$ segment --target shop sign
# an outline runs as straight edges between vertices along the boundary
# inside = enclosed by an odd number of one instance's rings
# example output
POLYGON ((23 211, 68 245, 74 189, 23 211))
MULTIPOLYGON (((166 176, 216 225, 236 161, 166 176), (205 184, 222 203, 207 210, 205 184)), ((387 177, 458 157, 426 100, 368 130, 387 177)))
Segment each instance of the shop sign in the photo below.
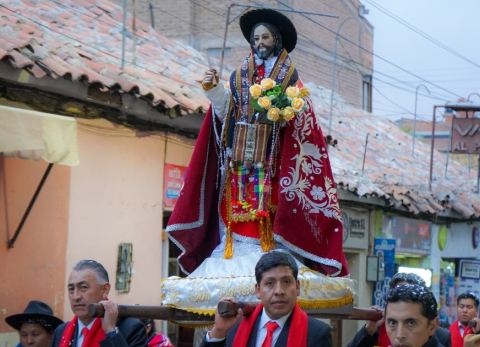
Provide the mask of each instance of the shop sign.
POLYGON ((451 151, 455 153, 476 154, 480 153, 480 118, 458 118, 454 117, 452 121, 451 138, 451 151))
POLYGON ((480 278, 480 261, 470 260, 461 260, 460 263, 460 277, 463 279, 468 279, 479 280, 480 278))
POLYGON ((369 216, 368 211, 356 211, 352 210, 344 209, 342 213, 343 233, 343 244, 344 248, 367 249, 368 247, 369 223, 369 216))
POLYGON ((383 258, 384 264, 384 276, 385 276, 383 281, 376 282, 374 292, 373 290, 372 304, 380 307, 384 307, 384 299, 389 289, 389 285, 391 279, 395 273, 395 250, 396 241, 393 239, 387 239, 375 238, 374 243, 374 255, 383 258))
POLYGON ((443 225, 439 228, 438 235, 438 240, 437 238, 439 250, 442 251, 445 249, 447 243, 448 235, 448 228, 444 225, 443 225))
POLYGON ((383 233, 386 237, 390 237, 396 239, 396 248, 398 252, 401 252, 417 254, 429 254, 431 247, 431 224, 425 221, 403 217, 388 215, 384 215, 383 233))
POLYGON ((164 181, 163 204, 164 208, 169 209, 173 208, 180 194, 183 184, 184 175, 186 170, 186 167, 166 163, 164 166, 164 181))

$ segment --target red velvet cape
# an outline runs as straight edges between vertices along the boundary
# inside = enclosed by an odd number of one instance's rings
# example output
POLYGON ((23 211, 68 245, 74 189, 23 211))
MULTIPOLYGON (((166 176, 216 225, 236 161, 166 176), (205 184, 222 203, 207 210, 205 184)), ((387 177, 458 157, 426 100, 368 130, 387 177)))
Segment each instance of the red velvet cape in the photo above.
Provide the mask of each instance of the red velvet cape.
MULTIPOLYGON (((309 265, 328 275, 347 275, 348 270, 342 247, 343 226, 341 222, 336 191, 324 138, 309 101, 308 108, 304 113, 288 123, 285 129, 281 149, 281 165, 278 194, 278 205, 273 226, 275 241, 282 244, 296 253, 312 261, 309 265)), ((219 214, 220 178, 218 154, 219 149, 215 141, 213 114, 210 107, 205 118, 193 152, 192 158, 186 173, 184 185, 169 221, 167 229, 170 238, 182 251, 178 261, 183 271, 189 273, 196 269, 204 259, 208 257, 220 241, 219 226, 219 214)))

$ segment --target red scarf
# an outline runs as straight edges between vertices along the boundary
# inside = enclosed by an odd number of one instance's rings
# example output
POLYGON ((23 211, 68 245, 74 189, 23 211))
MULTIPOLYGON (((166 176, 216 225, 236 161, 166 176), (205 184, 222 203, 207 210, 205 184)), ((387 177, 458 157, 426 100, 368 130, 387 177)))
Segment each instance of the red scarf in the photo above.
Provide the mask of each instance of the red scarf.
MULTIPOLYGON (((296 304, 293 311, 288 336, 287 347, 307 347, 308 315, 296 304)), ((247 345, 256 321, 263 309, 263 305, 259 304, 250 316, 242 319, 234 339, 233 347, 246 347, 247 345)))
POLYGON ((391 345, 388 335, 387 335, 385 323, 379 327, 378 336, 377 342, 378 346, 383 347, 390 347, 391 345))
MULTIPOLYGON (((84 338, 82 346, 95 347, 100 346, 100 342, 105 339, 105 333, 102 327, 101 319, 96 319, 89 332, 84 338)), ((74 339, 74 335, 76 332, 78 324, 78 317, 74 316, 74 318, 69 322, 67 324, 64 331, 60 341, 59 347, 70 347, 74 339)))
POLYGON ((473 328, 467 327, 469 326, 464 326, 464 333, 463 338, 460 332, 459 326, 459 322, 460 321, 456 320, 451 325, 449 329, 451 334, 452 347, 463 347, 464 345, 464 336, 474 333, 472 329, 473 328))

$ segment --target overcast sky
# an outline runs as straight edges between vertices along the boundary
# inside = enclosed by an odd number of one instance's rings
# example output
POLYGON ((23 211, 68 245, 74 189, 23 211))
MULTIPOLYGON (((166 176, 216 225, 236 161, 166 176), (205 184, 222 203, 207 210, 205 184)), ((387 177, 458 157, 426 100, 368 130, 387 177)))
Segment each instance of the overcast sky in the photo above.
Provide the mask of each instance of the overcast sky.
MULTIPOLYGON (((379 79, 374 79, 373 102, 374 113, 381 115, 389 115, 393 119, 403 116, 408 116, 407 112, 414 113, 415 97, 415 89, 420 84, 426 85, 436 100, 420 95, 429 93, 421 86, 418 90, 418 105, 417 112, 419 119, 432 119, 433 104, 443 104, 447 101, 456 101, 457 95, 466 97, 473 92, 480 93, 480 0, 361 0, 370 13, 366 17, 374 27, 374 53, 383 58, 394 63, 439 87, 434 86, 393 66, 378 58, 374 59, 374 76, 379 79), (437 46, 379 10, 375 5, 379 5, 454 51, 474 62, 476 66, 437 46), (389 85, 385 81, 407 90, 402 90, 389 85)), ((471 100, 480 103, 480 96, 472 95, 471 100)))

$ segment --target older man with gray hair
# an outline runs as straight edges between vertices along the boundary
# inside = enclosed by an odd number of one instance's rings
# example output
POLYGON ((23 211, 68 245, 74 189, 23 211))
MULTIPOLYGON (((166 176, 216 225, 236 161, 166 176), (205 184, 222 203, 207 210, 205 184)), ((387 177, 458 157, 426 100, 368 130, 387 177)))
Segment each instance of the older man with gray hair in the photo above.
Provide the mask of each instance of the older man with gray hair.
POLYGON ((109 346, 126 347, 147 346, 145 330, 140 320, 131 318, 118 319, 118 305, 107 298, 111 287, 108 274, 103 265, 94 260, 81 260, 74 267, 69 277, 67 286, 70 305, 75 316, 72 320, 59 326, 55 331, 52 346, 57 347, 80 347, 84 346, 93 347, 101 346, 105 347, 109 346), (88 306, 93 303, 100 303, 105 309, 104 318, 91 318, 88 313, 88 306))

